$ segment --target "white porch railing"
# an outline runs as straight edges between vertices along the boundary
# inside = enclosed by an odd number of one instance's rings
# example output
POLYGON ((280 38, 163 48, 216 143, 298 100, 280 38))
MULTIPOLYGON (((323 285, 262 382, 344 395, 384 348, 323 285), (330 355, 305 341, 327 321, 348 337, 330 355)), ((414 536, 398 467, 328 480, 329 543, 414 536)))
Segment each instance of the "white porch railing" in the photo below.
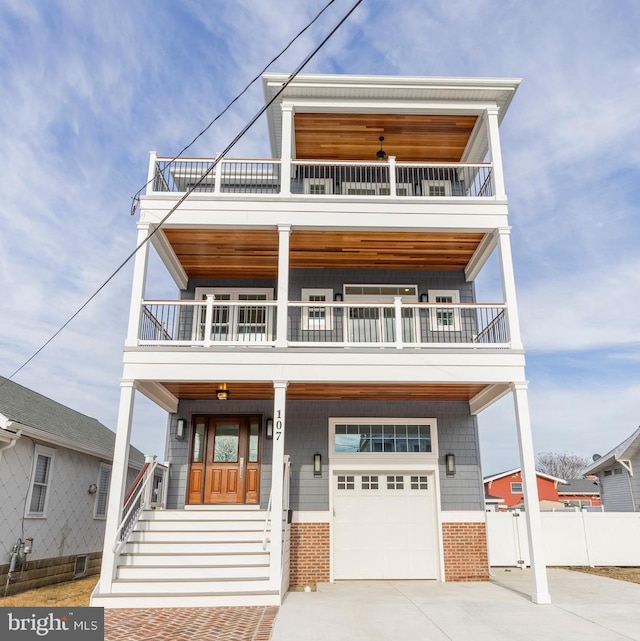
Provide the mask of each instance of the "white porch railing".
POLYGON ((151 507, 158 508, 165 508, 168 486, 168 477, 169 463, 159 464, 154 456, 152 462, 147 462, 142 469, 127 496, 123 509, 123 516, 112 545, 116 558, 126 543, 130 533, 135 526, 142 511, 151 507))
POLYGON ((353 162, 305 160, 292 160, 290 168, 291 181, 288 185, 282 182, 282 161, 278 159, 221 159, 214 168, 215 159, 163 158, 152 156, 151 174, 153 178, 147 193, 185 192, 193 188, 196 192, 225 195, 240 194, 244 196, 272 194, 283 195, 335 196, 358 197, 479 198, 494 197, 492 163, 396 163, 394 158, 375 162, 353 162))
MULTIPOLYGON (((509 348, 509 339, 506 304, 462 304, 406 303, 397 298, 393 303, 331 302, 288 302, 287 347, 357 347, 411 349, 439 347, 509 348)), ((276 301, 238 301, 216 300, 211 296, 204 301, 143 301, 138 345, 206 346, 274 346, 276 342, 276 301)))

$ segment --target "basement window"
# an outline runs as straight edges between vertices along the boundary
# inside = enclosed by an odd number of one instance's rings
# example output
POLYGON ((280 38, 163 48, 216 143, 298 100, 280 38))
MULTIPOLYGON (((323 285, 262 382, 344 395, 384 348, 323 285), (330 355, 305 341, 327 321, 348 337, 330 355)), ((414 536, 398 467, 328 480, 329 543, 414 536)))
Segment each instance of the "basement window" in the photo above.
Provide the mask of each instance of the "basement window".
POLYGON ((76 557, 74 567, 74 578, 78 578, 86 575, 87 565, 87 555, 80 555, 76 557))

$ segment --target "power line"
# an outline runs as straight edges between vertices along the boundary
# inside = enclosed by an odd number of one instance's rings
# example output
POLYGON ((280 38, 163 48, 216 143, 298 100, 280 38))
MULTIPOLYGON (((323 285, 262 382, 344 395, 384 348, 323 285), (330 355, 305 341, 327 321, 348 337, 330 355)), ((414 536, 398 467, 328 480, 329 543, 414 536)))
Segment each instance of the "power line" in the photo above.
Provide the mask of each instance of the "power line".
MULTIPOLYGON (((286 53, 289 49, 321 16, 336 0, 330 0, 311 21, 300 31, 295 36, 279 53, 266 64, 260 72, 249 81, 241 92, 235 96, 213 120, 189 143, 175 156, 166 164, 167 169, 190 148, 202 136, 240 99, 271 65, 286 53)), ((134 215, 142 191, 154 180, 150 179, 140 188, 132 198, 131 215, 134 215)))
POLYGON ((219 162, 236 144, 275 101, 302 70, 313 58, 364 0, 357 0, 331 31, 299 65, 270 100, 259 110, 227 146, 221 154, 214 160, 209 168, 199 179, 177 202, 143 241, 138 244, 135 248, 110 275, 76 311, 56 331, 53 335, 6 379, 10 380, 43 351, 92 301, 113 279, 152 237, 189 196, 211 173, 219 162))

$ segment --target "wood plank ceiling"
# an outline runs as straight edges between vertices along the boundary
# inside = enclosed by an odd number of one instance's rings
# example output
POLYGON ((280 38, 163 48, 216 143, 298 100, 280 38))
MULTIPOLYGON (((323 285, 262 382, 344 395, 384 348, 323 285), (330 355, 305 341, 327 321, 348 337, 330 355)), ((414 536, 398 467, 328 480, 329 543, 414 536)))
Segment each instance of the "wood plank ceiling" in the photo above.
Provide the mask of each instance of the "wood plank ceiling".
MULTIPOLYGON (((287 400, 421 400, 468 401, 484 389, 485 385, 481 384, 390 383, 313 383, 291 382, 287 389, 287 400)), ((164 383, 165 388, 179 399, 200 400, 215 400, 216 390, 223 381, 218 382, 172 382, 164 383)), ((269 382, 225 382, 232 400, 273 400, 273 385, 269 382)))
MULTIPOLYGON (((483 238, 483 233, 310 231, 306 230, 292 230, 290 246, 290 268, 419 269, 464 269, 483 238)), ((187 274, 190 278, 273 279, 277 277, 278 237, 276 230, 169 229, 163 231, 187 274)))
POLYGON ((460 162, 477 119, 477 116, 408 114, 347 114, 325 113, 296 113, 294 117, 295 139, 295 150, 297 159, 322 160, 353 160, 376 161, 376 153, 380 147, 379 137, 384 136, 383 147, 388 156, 395 156, 398 162, 460 162))

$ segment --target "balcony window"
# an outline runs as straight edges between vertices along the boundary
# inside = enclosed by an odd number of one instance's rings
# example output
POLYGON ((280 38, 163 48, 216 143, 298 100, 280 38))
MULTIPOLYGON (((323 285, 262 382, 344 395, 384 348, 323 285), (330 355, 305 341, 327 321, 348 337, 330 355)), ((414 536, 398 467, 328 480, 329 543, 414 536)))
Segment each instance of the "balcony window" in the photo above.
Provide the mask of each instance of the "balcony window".
MULTIPOLYGON (((333 314, 331 308, 320 305, 319 306, 307 307, 302 307, 302 328, 305 330, 331 330, 333 327, 333 314)), ((332 301, 333 297, 333 290, 329 289, 302 289, 302 300, 305 301, 322 303, 323 302, 332 301)))
POLYGON ((333 180, 329 178, 304 178, 304 193, 312 195, 324 195, 333 193, 333 180))
POLYGON ((451 180, 422 180, 422 189, 423 195, 433 197, 446 197, 452 195, 451 180))
MULTIPOLYGON (((430 308, 431 327, 433 331, 448 332, 456 332, 460 331, 460 311, 456 309, 443 307, 443 308, 430 308)), ((460 302, 459 291, 455 290, 428 290, 428 298, 430 303, 449 305, 460 302)))

